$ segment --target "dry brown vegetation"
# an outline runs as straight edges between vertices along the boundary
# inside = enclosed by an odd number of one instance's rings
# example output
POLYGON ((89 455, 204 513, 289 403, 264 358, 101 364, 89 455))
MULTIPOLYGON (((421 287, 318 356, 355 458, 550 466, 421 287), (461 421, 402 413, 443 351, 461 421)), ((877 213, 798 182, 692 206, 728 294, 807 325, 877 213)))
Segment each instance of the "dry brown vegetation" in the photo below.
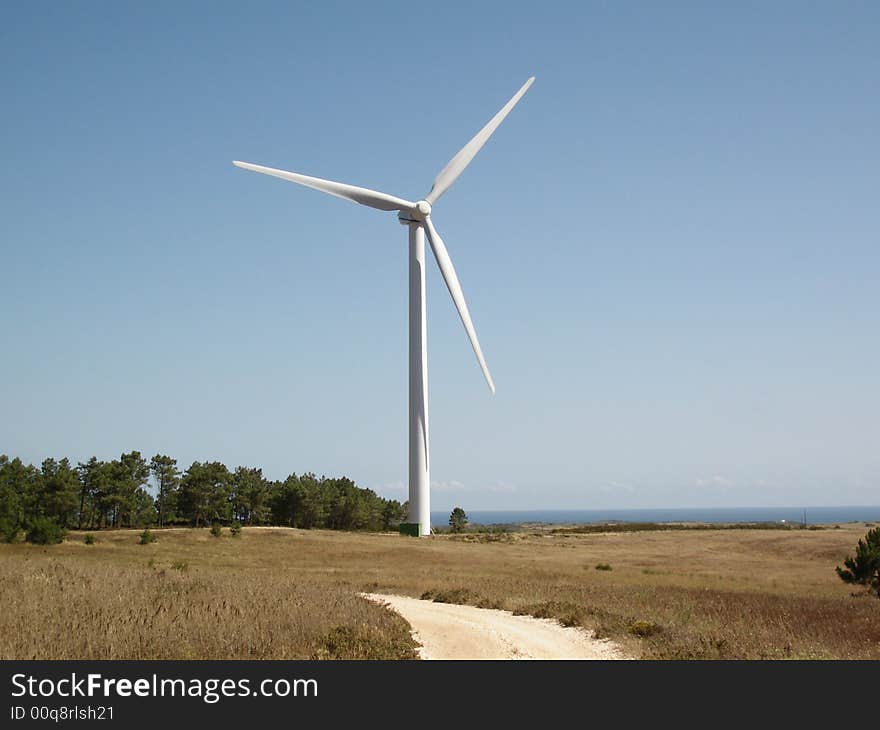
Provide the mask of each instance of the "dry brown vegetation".
POLYGON ((880 602, 843 584, 833 571, 866 530, 862 524, 827 530, 752 530, 574 534, 534 534, 446 536, 420 540, 393 535, 246 527, 239 538, 214 538, 205 530, 153 530, 159 541, 139 546, 136 531, 101 532, 95 545, 84 545, 82 534, 72 533, 64 544, 45 548, 18 544, 0 546, 0 658, 412 658, 412 641, 404 620, 356 596, 360 590, 428 597, 556 618, 568 625, 582 625, 621 643, 632 655, 652 658, 880 658, 880 602), (597 564, 610 564, 613 570, 595 570, 597 564))

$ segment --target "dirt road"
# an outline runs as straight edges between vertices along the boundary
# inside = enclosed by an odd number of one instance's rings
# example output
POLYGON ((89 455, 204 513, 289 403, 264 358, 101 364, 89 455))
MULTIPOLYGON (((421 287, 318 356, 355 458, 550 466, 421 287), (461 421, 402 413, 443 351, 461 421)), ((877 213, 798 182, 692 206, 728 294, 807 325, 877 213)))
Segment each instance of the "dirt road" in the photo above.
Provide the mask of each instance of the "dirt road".
POLYGON ((506 611, 453 604, 440 603, 395 595, 361 594, 365 598, 386 605, 406 619, 412 628, 415 641, 421 646, 419 652, 422 659, 626 659, 621 651, 611 642, 595 639, 584 629, 563 627, 556 621, 525 616, 518 616, 506 611))

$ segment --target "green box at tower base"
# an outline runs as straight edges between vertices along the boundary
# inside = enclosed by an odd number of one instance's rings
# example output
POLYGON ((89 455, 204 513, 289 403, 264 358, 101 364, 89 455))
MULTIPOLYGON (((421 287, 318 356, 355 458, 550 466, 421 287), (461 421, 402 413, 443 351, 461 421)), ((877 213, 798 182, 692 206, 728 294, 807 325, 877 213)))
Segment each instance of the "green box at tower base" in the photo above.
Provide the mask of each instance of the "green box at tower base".
POLYGON ((413 537, 420 537, 420 523, 400 523, 399 528, 399 532, 401 535, 405 535, 413 537))

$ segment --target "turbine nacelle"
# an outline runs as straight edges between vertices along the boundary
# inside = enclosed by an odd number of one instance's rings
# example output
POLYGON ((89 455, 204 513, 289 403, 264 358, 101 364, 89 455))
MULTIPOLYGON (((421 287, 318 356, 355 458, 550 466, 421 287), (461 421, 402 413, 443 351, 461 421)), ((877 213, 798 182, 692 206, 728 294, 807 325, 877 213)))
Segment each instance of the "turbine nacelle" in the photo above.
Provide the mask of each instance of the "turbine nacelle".
POLYGON ((404 225, 408 225, 414 222, 423 222, 430 216, 432 209, 432 205, 425 200, 419 200, 410 209, 400 211, 398 215, 399 222, 404 225))

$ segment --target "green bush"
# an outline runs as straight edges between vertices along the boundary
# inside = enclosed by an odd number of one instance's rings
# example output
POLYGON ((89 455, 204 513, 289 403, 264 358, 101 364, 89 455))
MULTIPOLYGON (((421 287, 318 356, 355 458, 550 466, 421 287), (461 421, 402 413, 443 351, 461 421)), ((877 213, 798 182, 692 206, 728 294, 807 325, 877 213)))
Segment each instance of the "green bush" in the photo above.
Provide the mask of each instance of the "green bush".
POLYGON ((210 529, 210 534, 215 537, 219 538, 222 533, 222 529, 220 523, 214 521, 210 529))
POLYGON ((18 526, 10 520, 0 518, 0 534, 2 534, 4 542, 13 543, 17 540, 19 532, 18 526))
POLYGON ((88 533, 84 535, 84 543, 87 545, 91 545, 95 544, 96 540, 96 539, 93 534, 89 533, 88 533))
POLYGON ((156 542, 156 537, 151 533, 149 529, 145 529, 140 535, 139 544, 144 545, 156 542))
POLYGON ((880 598, 880 526, 871 530, 858 542, 854 556, 848 556, 844 561, 844 568, 836 567, 837 574, 846 583, 863 585, 867 591, 875 594, 880 598))
POLYGON ((31 543, 44 545, 62 543, 67 531, 50 518, 42 517, 37 517, 32 519, 27 529, 26 536, 26 540, 31 543))
POLYGON ((602 571, 612 571, 613 569, 611 565, 606 563, 600 563, 595 566, 595 570, 602 571))
POLYGON ((242 529, 241 523, 237 521, 232 523, 230 527, 230 533, 232 537, 239 537, 242 529))

